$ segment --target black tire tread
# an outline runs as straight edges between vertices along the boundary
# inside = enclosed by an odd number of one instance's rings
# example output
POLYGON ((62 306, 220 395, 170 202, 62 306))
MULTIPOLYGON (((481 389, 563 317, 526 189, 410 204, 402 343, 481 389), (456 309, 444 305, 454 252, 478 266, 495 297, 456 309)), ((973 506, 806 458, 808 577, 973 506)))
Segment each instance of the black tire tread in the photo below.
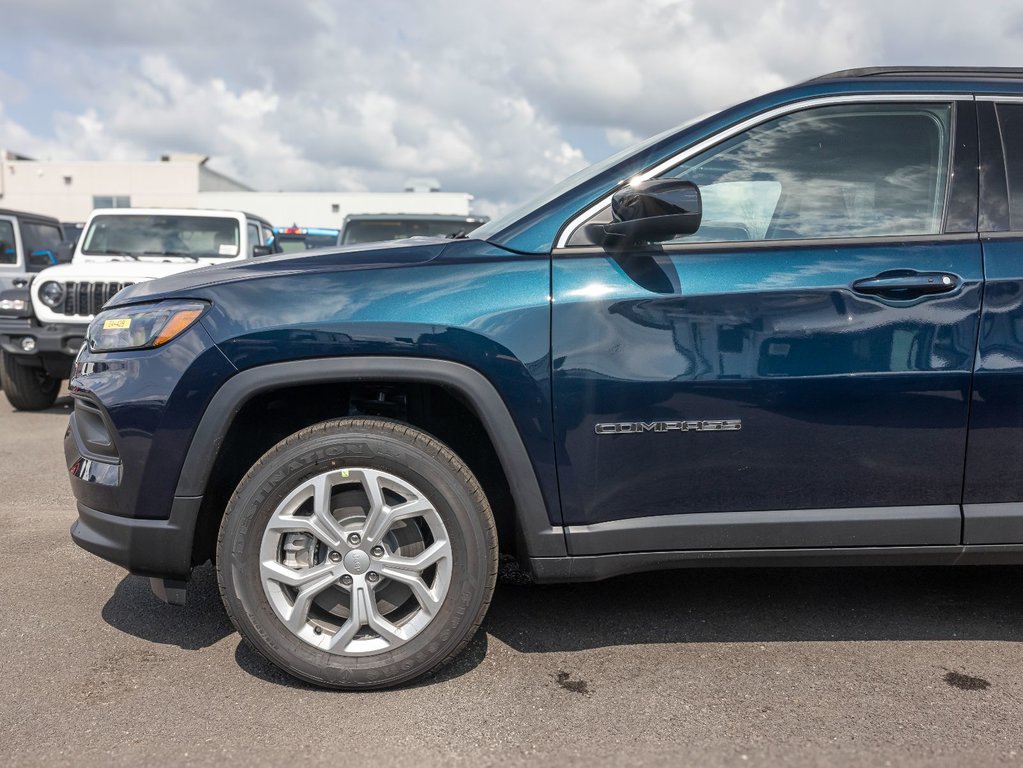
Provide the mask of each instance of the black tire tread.
MULTIPOLYGON (((491 603, 497 578, 498 562, 496 555, 498 546, 497 527, 489 502, 474 475, 453 451, 435 438, 403 422, 382 418, 346 417, 321 422, 305 428, 279 442, 254 464, 239 482, 228 503, 218 531, 216 551, 224 551, 225 520, 239 497, 239 492, 273 455, 286 450, 298 443, 338 429, 376 431, 393 435, 410 441, 446 464, 463 482, 474 501, 484 513, 483 521, 489 545, 495 556, 490 558, 484 596, 479 612, 461 642, 446 656, 429 669, 417 674, 417 678, 435 674, 454 660, 472 640, 482 623, 491 603)), ((221 599, 232 625, 238 626, 225 592, 223 579, 217 578, 221 599)), ((331 685, 326 681, 318 681, 322 685, 331 685)))
POLYGON ((10 403, 16 410, 29 411, 45 410, 54 404, 60 389, 60 380, 40 374, 38 370, 22 364, 12 355, 0 350, 0 384, 10 403), (45 379, 45 386, 41 384, 41 379, 45 379))

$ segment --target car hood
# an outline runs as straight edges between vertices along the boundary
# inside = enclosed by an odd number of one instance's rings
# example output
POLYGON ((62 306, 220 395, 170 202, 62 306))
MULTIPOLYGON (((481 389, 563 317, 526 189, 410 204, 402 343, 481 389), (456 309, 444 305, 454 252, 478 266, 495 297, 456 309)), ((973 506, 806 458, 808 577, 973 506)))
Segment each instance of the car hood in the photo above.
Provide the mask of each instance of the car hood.
POLYGON ((114 281, 118 282, 145 281, 175 274, 203 266, 189 259, 158 260, 154 259, 128 260, 105 260, 73 262, 49 267, 38 274, 35 279, 41 283, 48 280, 67 281, 114 281))
POLYGON ((195 269, 131 286, 118 293, 108 306, 114 306, 175 297, 187 297, 190 292, 210 286, 256 278, 269 277, 306 272, 312 273, 391 268, 423 263, 432 260, 454 242, 448 238, 414 238, 408 240, 356 245, 347 247, 313 250, 302 253, 279 254, 232 264, 195 269))

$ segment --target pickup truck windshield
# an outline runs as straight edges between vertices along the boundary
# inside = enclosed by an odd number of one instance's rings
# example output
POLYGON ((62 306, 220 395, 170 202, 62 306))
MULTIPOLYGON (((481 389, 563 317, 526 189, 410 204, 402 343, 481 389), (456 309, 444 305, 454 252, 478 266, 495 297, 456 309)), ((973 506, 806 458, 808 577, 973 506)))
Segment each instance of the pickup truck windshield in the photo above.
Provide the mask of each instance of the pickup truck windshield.
POLYGON ((137 257, 174 256, 197 258, 234 258, 240 254, 239 227, 237 220, 225 217, 164 215, 96 215, 84 237, 82 252, 87 255, 128 255, 137 257))
POLYGON ((327 228, 310 228, 289 227, 273 229, 283 253, 300 252, 311 249, 330 247, 338 244, 339 230, 327 228))
POLYGON ((449 236, 460 232, 464 233, 476 228, 480 222, 463 219, 439 219, 435 220, 425 219, 396 219, 351 220, 345 225, 342 241, 345 244, 392 240, 421 236, 449 236))

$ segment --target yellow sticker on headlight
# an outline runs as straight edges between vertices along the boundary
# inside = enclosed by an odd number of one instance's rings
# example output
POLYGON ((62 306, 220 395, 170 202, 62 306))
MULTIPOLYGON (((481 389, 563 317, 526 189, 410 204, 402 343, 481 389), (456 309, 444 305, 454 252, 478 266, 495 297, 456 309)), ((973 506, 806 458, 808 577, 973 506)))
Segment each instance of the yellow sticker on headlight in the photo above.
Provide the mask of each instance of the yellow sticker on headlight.
POLYGON ((103 330, 108 330, 129 329, 131 325, 131 318, 115 318, 111 319, 105 320, 103 324, 103 330))

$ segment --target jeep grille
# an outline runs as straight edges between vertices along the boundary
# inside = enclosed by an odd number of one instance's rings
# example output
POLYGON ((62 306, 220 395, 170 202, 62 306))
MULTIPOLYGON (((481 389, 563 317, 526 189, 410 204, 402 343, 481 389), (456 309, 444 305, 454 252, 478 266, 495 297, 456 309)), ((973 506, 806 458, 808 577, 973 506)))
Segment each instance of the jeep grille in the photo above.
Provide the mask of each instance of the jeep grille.
POLYGON ((96 314, 111 297, 123 288, 133 284, 129 282, 64 282, 66 293, 62 306, 54 308, 55 312, 70 315, 86 316, 96 314))

